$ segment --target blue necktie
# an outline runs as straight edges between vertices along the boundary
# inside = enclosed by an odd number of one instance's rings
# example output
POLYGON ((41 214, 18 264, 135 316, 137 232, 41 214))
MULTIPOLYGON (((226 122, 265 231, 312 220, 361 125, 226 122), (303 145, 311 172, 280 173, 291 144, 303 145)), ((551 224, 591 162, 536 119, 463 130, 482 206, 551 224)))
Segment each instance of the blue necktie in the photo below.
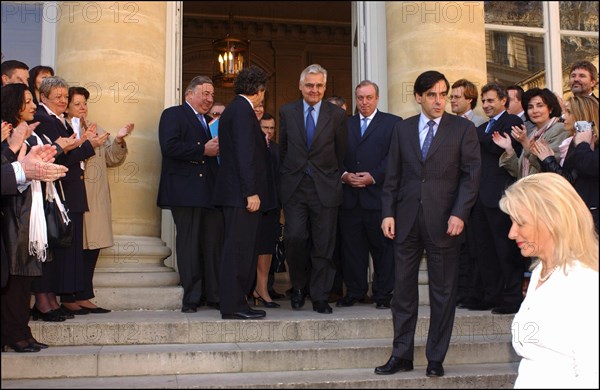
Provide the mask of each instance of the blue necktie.
POLYGON ((311 106, 309 106, 308 111, 306 118, 306 125, 307 141, 307 145, 310 150, 315 131, 315 123, 312 115, 312 111, 315 109, 311 106))
POLYGON ((361 127, 361 137, 365 135, 364 134, 367 128, 368 124, 368 117, 364 117, 366 118, 363 118, 363 123, 361 127))
POLYGON ((492 118, 488 123, 488 125, 485 132, 486 132, 486 134, 490 132, 490 131, 494 125, 496 121, 497 120, 492 118))
POLYGON ((205 132, 205 133, 208 137, 208 139, 212 139, 212 136, 209 130, 205 120, 202 114, 198 112, 197 116, 205 132))
POLYGON ((425 160, 430 146, 432 142, 434 134, 433 133, 435 122, 431 119, 427 124, 429 127, 427 134, 422 147, 422 159, 425 160))

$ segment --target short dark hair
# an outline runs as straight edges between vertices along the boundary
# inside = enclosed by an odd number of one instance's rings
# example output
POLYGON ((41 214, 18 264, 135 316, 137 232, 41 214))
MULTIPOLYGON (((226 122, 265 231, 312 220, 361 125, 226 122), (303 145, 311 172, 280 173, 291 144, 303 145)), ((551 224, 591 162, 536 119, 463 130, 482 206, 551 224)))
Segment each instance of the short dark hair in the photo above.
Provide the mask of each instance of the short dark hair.
POLYGON ((494 82, 492 82, 487 84, 482 87, 481 92, 482 98, 484 93, 491 91, 491 90, 496 91, 497 95, 500 100, 505 99, 506 99, 505 106, 505 108, 508 108, 509 103, 508 96, 506 88, 499 84, 494 82))
POLYGON ((579 69, 583 69, 587 70, 590 74, 592 80, 597 81, 598 79, 598 71, 594 64, 589 61, 588 61, 582 60, 584 61, 579 61, 574 63, 571 68, 569 74, 573 72, 574 70, 579 69))
POLYGON ((441 72, 431 70, 421 73, 417 78, 415 82, 414 89, 414 95, 423 95, 426 91, 430 89, 437 83, 442 80, 445 82, 447 91, 450 89, 449 83, 445 76, 441 72))
POLYGON ((20 123, 20 114, 25 104, 25 91, 29 91, 27 85, 20 83, 8 84, 1 88, 1 98, 2 104, 0 105, 1 109, 1 118, 15 127, 20 123))
POLYGON ((528 113, 528 105, 530 101, 533 97, 539 96, 542 100, 548 107, 550 111, 550 117, 560 117, 562 114, 562 110, 559 102, 557 97, 552 91, 547 88, 542 89, 538 88, 532 88, 525 92, 522 97, 522 106, 524 110, 524 114, 527 120, 530 120, 528 113))
POLYGON ((86 88, 82 87, 74 86, 75 87, 70 87, 68 90, 68 104, 70 104, 75 94, 76 95, 81 95, 85 97, 86 101, 89 99, 90 94, 88 90, 86 88))
POLYGON ((346 102, 344 98, 340 96, 332 96, 328 98, 327 99, 326 101, 336 105, 340 107, 345 104, 346 104, 346 102))
POLYGON ((243 69, 239 73, 234 83, 234 94, 255 95, 260 91, 266 89, 266 85, 268 78, 268 76, 264 70, 255 65, 251 65, 248 67, 243 69))
POLYGON ((24 63, 20 61, 14 60, 9 60, 2 62, 0 65, 1 70, 1 74, 6 76, 11 77, 15 69, 23 69, 29 71, 29 67, 24 63))
POLYGON ((521 86, 514 84, 507 87, 506 86, 506 91, 513 90, 517 91, 515 97, 520 101, 522 101, 522 96, 524 92, 524 90, 521 86))
POLYGON ((266 112, 265 112, 260 120, 260 121, 267 120, 271 120, 271 119, 275 120, 275 118, 270 114, 266 112))
POLYGON ((463 92, 466 99, 472 99, 470 104, 472 110, 476 107, 478 99, 478 93, 477 88, 474 83, 471 82, 466 79, 459 79, 452 85, 451 89, 463 87, 464 92, 463 92))
POLYGON ((29 70, 29 89, 32 93, 35 100, 36 79, 39 74, 43 72, 48 72, 51 76, 55 76, 55 73, 53 68, 49 66, 48 66, 39 65, 34 67, 29 70))

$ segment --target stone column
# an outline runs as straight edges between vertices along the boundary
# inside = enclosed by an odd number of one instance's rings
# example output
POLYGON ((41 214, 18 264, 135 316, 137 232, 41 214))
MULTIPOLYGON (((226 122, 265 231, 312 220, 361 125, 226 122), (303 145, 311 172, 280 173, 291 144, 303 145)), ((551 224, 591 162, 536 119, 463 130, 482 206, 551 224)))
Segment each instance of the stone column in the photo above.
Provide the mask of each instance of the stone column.
MULTIPOLYGON (((465 78, 475 83, 479 90, 487 83, 484 17, 484 2, 386 2, 388 77, 388 86, 389 112, 393 112, 405 118, 418 114, 421 107, 414 101, 413 86, 418 75, 427 70, 436 70, 444 74, 451 85, 458 79, 465 78)), ((419 269, 419 304, 429 304, 426 253, 419 269)), ((482 114, 480 101, 475 110, 482 114)), ((450 113, 450 102, 448 98, 446 111, 450 113)))
POLYGON ((135 122, 135 130, 127 140, 129 152, 125 163, 117 168, 109 169, 108 178, 111 190, 113 223, 115 242, 113 247, 102 250, 94 279, 97 304, 119 310, 132 309, 174 309, 180 307, 182 291, 177 285, 179 279, 177 273, 162 264, 171 251, 160 239, 161 222, 160 211, 155 204, 160 171, 161 157, 157 135, 158 123, 165 102, 165 78, 167 30, 167 2, 60 2, 61 15, 57 27, 56 73, 72 85, 85 86, 91 93, 89 103, 90 119, 113 134, 126 122, 135 122))
MULTIPOLYGON (((420 109, 413 96, 413 84, 418 75, 427 70, 437 70, 445 75, 450 84, 461 78, 465 78, 475 83, 479 89, 487 82, 484 19, 484 2, 386 2, 388 61, 389 112, 397 113, 403 117, 408 117, 419 113, 420 109)), ((450 104, 448 99, 447 111, 450 112, 450 104)), ((479 103, 476 110, 482 113, 479 103)))

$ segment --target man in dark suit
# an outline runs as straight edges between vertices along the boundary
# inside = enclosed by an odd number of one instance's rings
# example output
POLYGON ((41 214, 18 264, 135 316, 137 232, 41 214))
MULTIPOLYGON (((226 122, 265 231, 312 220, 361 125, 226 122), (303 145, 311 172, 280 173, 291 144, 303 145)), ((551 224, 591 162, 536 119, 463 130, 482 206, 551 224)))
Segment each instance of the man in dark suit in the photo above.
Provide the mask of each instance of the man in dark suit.
POLYGON ((379 90, 378 85, 365 79, 355 89, 355 94, 358 113, 348 120, 348 145, 344 161, 344 171, 342 175, 344 198, 339 214, 339 224, 341 240, 341 270, 347 289, 347 295, 338 301, 336 306, 345 307, 353 305, 364 297, 368 290, 367 274, 369 263, 369 252, 373 258, 374 274, 372 288, 374 302, 379 309, 389 308, 394 284, 394 264, 392 246, 392 241, 385 238, 380 228, 381 220, 381 196, 387 165, 387 156, 394 126, 402 118, 378 110, 379 90))
POLYGON ((223 319, 252 319, 264 317, 266 311, 250 309, 247 300, 247 295, 252 289, 257 267, 257 255, 256 251, 257 233, 262 213, 276 208, 275 184, 265 137, 253 108, 263 101, 268 75, 257 66, 250 66, 239 73, 234 85, 234 91, 237 95, 220 116, 219 131, 221 164, 217 179, 214 199, 216 204, 222 208, 225 220, 225 237, 220 277, 221 314, 223 319))
POLYGON ((281 159, 280 174, 280 197, 283 207, 286 225, 285 232, 285 246, 292 288, 291 307, 299 310, 305 303, 306 291, 303 290, 310 279, 309 289, 314 311, 325 314, 333 313, 328 303, 328 294, 332 286, 335 274, 335 268, 332 257, 336 240, 336 229, 338 208, 342 202, 342 188, 341 175, 347 135, 347 118, 344 110, 333 104, 322 100, 326 89, 327 71, 318 64, 312 64, 301 72, 299 86, 303 99, 287 104, 280 109, 280 155, 281 159), (311 269, 309 276, 306 270, 309 258, 311 269), (311 243, 308 247, 309 235, 311 243))
POLYGON ((521 286, 525 269, 525 260, 520 254, 519 248, 507 237, 512 224, 509 216, 500 210, 499 201, 507 187, 514 183, 515 178, 498 165, 498 160, 505 150, 493 142, 492 136, 494 132, 510 136, 516 155, 521 154, 522 145, 511 136, 512 125, 520 127, 523 123, 519 117, 506 111, 508 95, 505 88, 496 83, 488 83, 482 89, 481 94, 484 112, 490 120, 477 128, 482 160, 482 174, 478 199, 474 207, 471 220, 473 231, 477 232, 476 247, 478 266, 482 280, 483 296, 479 302, 463 306, 471 310, 491 310, 495 314, 511 314, 517 312, 523 299, 521 290, 521 286))
POLYGON ((213 103, 214 89, 212 80, 205 76, 198 76, 192 79, 185 92, 185 101, 182 105, 171 107, 163 111, 159 125, 159 139, 162 156, 162 164, 157 203, 158 207, 171 209, 177 232, 176 241, 177 264, 181 282, 184 292, 182 303, 182 313, 195 313, 205 297, 209 306, 219 309, 219 296, 218 283, 223 241, 223 217, 221 211, 213 207, 213 196, 218 167, 217 157, 219 150, 218 138, 211 138, 208 122, 212 119, 207 114, 213 103))
POLYGON ((394 334, 392 355, 386 364, 375 369, 375 374, 390 374, 413 369, 414 339, 418 313, 418 272, 424 249, 427 254, 431 315, 426 348, 427 365, 426 376, 444 376, 443 363, 449 344, 454 322, 457 278, 460 248, 464 226, 476 198, 480 179, 481 159, 475 126, 467 119, 449 114, 444 111, 449 85, 444 75, 436 71, 427 71, 417 77, 414 87, 414 96, 422 110, 421 114, 396 123, 388 157, 388 164, 382 196, 382 228, 385 236, 394 240, 395 267, 395 283, 392 307, 394 334))

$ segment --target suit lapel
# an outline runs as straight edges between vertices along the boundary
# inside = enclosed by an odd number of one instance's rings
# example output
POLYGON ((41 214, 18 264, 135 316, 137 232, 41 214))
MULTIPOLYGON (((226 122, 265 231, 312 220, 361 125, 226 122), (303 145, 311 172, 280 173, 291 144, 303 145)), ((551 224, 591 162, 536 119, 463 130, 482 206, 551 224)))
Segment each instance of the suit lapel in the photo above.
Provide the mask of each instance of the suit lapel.
POLYGON ((360 143, 361 139, 360 132, 360 117, 358 114, 349 119, 349 132, 348 137, 350 138, 351 137, 354 143, 355 144, 356 144, 360 143))
POLYGON ((441 145, 445 142, 445 139, 452 130, 449 126, 449 122, 448 115, 450 114, 444 113, 434 137, 433 138, 432 143, 429 149, 428 155, 432 155, 439 147, 441 145))
POLYGON ((379 111, 373 118, 370 122, 363 136, 361 138, 360 133, 360 125, 359 128, 359 137, 361 141, 361 142, 367 138, 370 134, 374 132, 377 127, 380 123, 382 119, 382 115, 379 115, 379 111))
MULTIPOLYGON (((296 117, 299 118, 298 126, 300 138, 303 143, 308 150, 307 143, 307 137, 306 133, 305 120, 303 108, 303 100, 299 100, 295 106, 295 110, 297 113, 296 117)), ((314 139, 313 137, 313 141, 314 143, 314 139)))
POLYGON ((319 113, 318 122, 316 126, 315 133, 312 143, 314 145, 317 141, 327 125, 330 119, 330 113, 329 108, 326 103, 327 102, 322 102, 320 111, 319 113))
POLYGON ((207 136, 198 118, 195 114, 193 110, 186 101, 182 104, 183 112, 184 110, 186 120, 190 123, 197 133, 197 134, 201 140, 206 141, 208 140, 207 136))

